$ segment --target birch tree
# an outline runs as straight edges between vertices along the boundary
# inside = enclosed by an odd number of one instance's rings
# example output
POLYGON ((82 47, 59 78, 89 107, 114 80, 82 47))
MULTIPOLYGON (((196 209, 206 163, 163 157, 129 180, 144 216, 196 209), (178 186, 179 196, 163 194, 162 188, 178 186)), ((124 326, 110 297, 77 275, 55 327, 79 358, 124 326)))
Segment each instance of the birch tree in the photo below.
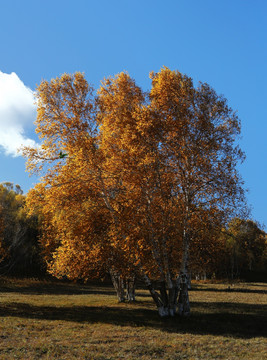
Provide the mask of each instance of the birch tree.
MULTIPOLYGON (((25 148, 24 153, 28 160, 27 167, 30 172, 36 172, 42 176, 40 183, 28 193, 27 202, 30 209, 40 209, 43 217, 43 232, 42 241, 49 270, 53 274, 59 277, 66 276, 72 279, 81 278, 85 280, 89 277, 96 276, 106 271, 110 272, 120 301, 124 301, 124 291, 122 287, 124 277, 129 278, 129 270, 128 261, 124 261, 124 252, 118 242, 120 235, 118 229, 118 215, 114 205, 114 186, 118 181, 118 177, 113 178, 107 174, 104 168, 104 159, 100 145, 96 115, 96 100, 93 94, 93 89, 87 82, 82 74, 78 73, 72 76, 67 74, 50 82, 46 81, 42 82, 37 90, 38 114, 36 122, 36 131, 43 143, 39 149, 25 148)), ((129 296, 132 300, 133 295, 129 296)))
POLYGON ((196 88, 190 78, 178 72, 163 68, 160 72, 151 74, 152 86, 150 93, 146 95, 128 74, 122 73, 104 80, 96 96, 82 74, 65 75, 50 82, 44 82, 37 88, 38 104, 37 131, 44 142, 39 150, 26 148, 24 152, 28 159, 28 170, 44 171, 44 177, 28 197, 31 208, 42 203, 43 212, 47 218, 47 228, 45 232, 45 246, 52 251, 49 268, 57 275, 63 272, 70 277, 87 277, 90 271, 97 269, 100 263, 111 270, 114 279, 119 281, 133 272, 143 279, 148 288, 161 316, 172 316, 177 312, 184 317, 190 314, 188 293, 189 253, 191 248, 204 230, 206 224, 214 228, 225 223, 236 207, 241 206, 244 201, 242 182, 236 169, 237 162, 243 160, 243 154, 234 141, 240 132, 240 123, 234 112, 227 106, 227 102, 205 83, 196 88))
POLYGON ((182 237, 183 247, 180 271, 180 281, 184 284, 180 293, 179 308, 179 313, 186 314, 189 310, 189 304, 187 291, 188 285, 188 273, 189 249, 192 238, 196 236, 200 226, 194 226, 194 218, 198 217, 201 222, 202 214, 209 215, 210 221, 216 223, 219 215, 222 224, 239 208, 243 208, 245 199, 241 180, 237 170, 237 163, 244 160, 244 155, 236 143, 240 130, 240 122, 237 116, 227 104, 226 99, 219 95, 207 84, 201 83, 195 89, 192 79, 178 72, 163 68, 158 74, 152 74, 152 89, 150 94, 151 104, 161 120, 162 133, 161 148, 174 175, 175 173, 173 194, 180 205, 182 213, 181 219, 183 228, 183 233, 182 237))

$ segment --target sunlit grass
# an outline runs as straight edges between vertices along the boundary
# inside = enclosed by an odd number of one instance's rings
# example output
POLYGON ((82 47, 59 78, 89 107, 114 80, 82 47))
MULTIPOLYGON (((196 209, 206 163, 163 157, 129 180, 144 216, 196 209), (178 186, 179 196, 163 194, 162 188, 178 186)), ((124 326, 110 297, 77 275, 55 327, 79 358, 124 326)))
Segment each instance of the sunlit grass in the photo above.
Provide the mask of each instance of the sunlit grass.
POLYGON ((37 280, 18 280, 0 279, 0 359, 166 359, 267 359, 266 327, 267 284, 237 284, 229 289, 227 284, 213 284, 195 283, 190 294, 192 313, 191 318, 160 319, 146 290, 141 289, 137 290, 137 302, 133 304, 118 304, 112 287, 102 285, 79 285, 37 280))

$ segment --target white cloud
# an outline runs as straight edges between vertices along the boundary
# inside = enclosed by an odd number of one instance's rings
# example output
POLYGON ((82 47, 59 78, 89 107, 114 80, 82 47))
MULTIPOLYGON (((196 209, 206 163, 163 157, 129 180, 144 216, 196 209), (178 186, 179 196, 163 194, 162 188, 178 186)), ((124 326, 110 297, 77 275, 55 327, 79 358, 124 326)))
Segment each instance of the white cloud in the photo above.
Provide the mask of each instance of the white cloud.
POLYGON ((31 146, 37 146, 34 140, 27 137, 25 133, 25 129, 31 127, 36 117, 36 106, 34 103, 34 94, 32 90, 24 85, 24 84, 14 72, 10 74, 6 74, 0 71, 0 151, 3 150, 6 155, 19 156, 18 150, 22 145, 31 146))

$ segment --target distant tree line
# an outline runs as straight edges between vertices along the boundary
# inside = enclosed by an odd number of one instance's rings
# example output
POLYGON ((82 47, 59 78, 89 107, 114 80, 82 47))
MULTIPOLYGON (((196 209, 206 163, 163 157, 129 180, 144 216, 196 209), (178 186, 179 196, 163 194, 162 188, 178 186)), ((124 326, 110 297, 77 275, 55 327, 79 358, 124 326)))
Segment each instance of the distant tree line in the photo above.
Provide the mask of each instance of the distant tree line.
POLYGON ((9 182, 0 184, 0 275, 31 276, 39 276, 45 273, 44 265, 41 258, 41 249, 38 238, 40 230, 39 229, 39 223, 37 215, 28 216, 25 204, 26 199, 20 186, 9 182))

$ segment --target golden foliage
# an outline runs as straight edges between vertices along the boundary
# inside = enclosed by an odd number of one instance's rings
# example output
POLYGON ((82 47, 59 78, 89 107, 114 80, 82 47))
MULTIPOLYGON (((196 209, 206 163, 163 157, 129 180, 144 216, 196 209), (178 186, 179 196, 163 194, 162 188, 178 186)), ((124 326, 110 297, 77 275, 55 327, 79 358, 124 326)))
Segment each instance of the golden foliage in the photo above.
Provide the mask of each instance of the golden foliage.
POLYGON ((244 201, 242 183, 236 170, 236 163, 243 159, 243 154, 235 144, 235 140, 241 130, 238 118, 228 106, 225 99, 219 96, 206 84, 201 84, 195 89, 192 79, 178 72, 163 68, 159 73, 151 73, 152 87, 149 94, 144 93, 126 72, 104 80, 96 95, 81 73, 71 75, 65 74, 59 78, 41 83, 37 90, 38 117, 36 123, 36 130, 42 140, 40 149, 24 148, 24 154, 28 159, 28 170, 43 174, 41 181, 28 195, 28 207, 41 209, 43 219, 43 235, 42 240, 51 272, 58 276, 66 275, 71 278, 85 278, 114 267, 124 273, 135 271, 165 280, 172 279, 188 264, 189 244, 205 242, 208 227, 221 227, 236 206, 244 201))

